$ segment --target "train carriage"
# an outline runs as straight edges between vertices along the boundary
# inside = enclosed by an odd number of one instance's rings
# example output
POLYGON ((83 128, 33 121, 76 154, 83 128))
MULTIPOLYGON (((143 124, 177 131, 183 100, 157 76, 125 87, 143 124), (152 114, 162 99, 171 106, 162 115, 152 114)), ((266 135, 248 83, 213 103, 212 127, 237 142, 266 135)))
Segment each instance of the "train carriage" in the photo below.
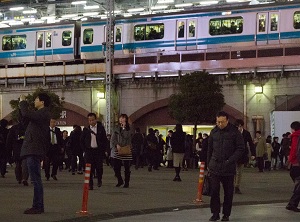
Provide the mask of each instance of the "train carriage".
POLYGON ((74 52, 75 44, 75 24, 60 24, 60 25, 20 27, 10 29, 4 29, 0 31, 0 63, 4 64, 31 63, 43 61, 57 61, 70 60, 75 58, 75 50, 74 52))

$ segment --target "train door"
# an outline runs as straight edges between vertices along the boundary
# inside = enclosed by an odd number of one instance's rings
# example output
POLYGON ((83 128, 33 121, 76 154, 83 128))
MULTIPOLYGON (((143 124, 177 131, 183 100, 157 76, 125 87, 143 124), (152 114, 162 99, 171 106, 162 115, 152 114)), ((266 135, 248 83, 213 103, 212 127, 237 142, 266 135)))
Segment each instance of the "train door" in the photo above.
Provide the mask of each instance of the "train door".
POLYGON ((53 48, 52 35, 52 31, 43 31, 41 32, 37 32, 36 45, 36 61, 48 61, 53 59, 53 48))
POLYGON ((175 46, 176 50, 188 50, 197 49, 196 38, 197 29, 196 31, 197 23, 196 25, 197 20, 195 19, 185 19, 183 20, 177 20, 176 27, 176 37, 175 46))
POLYGON ((279 44, 280 40, 279 29, 279 12, 265 12, 263 13, 258 13, 257 16, 256 38, 256 44, 259 45, 275 44, 279 44))

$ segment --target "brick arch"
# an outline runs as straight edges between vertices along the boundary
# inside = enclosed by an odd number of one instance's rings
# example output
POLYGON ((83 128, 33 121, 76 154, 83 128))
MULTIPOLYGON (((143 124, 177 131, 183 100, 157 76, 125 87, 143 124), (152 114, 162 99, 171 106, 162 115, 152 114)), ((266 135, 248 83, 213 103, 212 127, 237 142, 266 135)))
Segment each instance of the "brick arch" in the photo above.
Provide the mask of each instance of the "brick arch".
MULTIPOLYGON (((160 119, 157 121, 157 125, 171 124, 170 125, 176 124, 176 121, 170 118, 167 113, 169 98, 165 98, 165 99, 158 100, 146 105, 135 112, 129 116, 130 119, 133 124, 142 128, 143 129, 145 129, 145 125, 147 121, 140 121, 140 119, 145 118, 156 118, 160 119), (164 115, 164 118, 158 118, 161 115, 164 115)), ((244 119, 244 117, 243 113, 232 107, 226 104, 223 109, 224 111, 228 113, 231 121, 233 122, 237 119, 244 119)))
POLYGON ((87 117, 88 113, 90 113, 90 112, 83 108, 74 104, 64 101, 63 105, 63 109, 64 108, 68 110, 72 110, 80 115, 85 116, 83 117, 87 117))

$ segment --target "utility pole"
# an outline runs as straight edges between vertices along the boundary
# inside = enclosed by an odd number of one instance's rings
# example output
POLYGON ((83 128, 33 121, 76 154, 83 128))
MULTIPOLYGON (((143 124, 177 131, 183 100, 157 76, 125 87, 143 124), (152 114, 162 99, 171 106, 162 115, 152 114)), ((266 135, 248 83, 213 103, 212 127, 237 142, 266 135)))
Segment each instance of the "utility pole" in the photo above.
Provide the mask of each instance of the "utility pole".
POLYGON ((111 135, 112 127, 112 86, 114 81, 113 80, 114 76, 113 76, 114 54, 114 27, 115 23, 114 18, 114 0, 106 0, 107 17, 106 34, 106 132, 111 135))

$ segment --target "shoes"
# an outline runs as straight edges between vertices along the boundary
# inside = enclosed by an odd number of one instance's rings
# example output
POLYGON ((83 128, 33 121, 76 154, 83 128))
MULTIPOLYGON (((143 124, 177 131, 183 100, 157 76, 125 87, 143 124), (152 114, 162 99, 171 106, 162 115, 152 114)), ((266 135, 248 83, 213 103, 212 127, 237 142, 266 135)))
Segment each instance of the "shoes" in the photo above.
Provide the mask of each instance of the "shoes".
POLYGON ((123 187, 124 188, 129 188, 129 184, 127 183, 125 183, 123 187))
POLYGON ((229 216, 224 215, 221 220, 222 221, 229 221, 229 216))
POLYGON ((57 181, 58 180, 56 176, 57 175, 54 175, 50 177, 54 178, 53 179, 57 181))
POLYGON ((287 211, 288 210, 296 212, 300 212, 300 209, 294 206, 288 205, 286 207, 287 211))
POLYGON ((46 180, 49 181, 49 176, 48 177, 47 175, 46 180))
POLYGON ((72 172, 72 175, 75 175, 75 172, 72 172))
POLYGON ((30 208, 28 210, 27 208, 24 212, 24 214, 39 214, 44 213, 44 209, 30 208))
POLYGON ((235 187, 235 193, 238 194, 242 194, 242 193, 238 187, 235 187))
POLYGON ((173 181, 177 181, 181 182, 182 181, 180 177, 176 176, 173 180, 173 181))
POLYGON ((28 186, 28 184, 27 180, 23 180, 22 182, 24 186, 28 186))
POLYGON ((213 214, 209 220, 210 221, 216 221, 220 219, 220 218, 219 214, 213 214))
POLYGON ((77 174, 83 174, 83 172, 82 171, 78 171, 77 174))
POLYGON ((116 187, 119 187, 125 183, 123 181, 119 181, 116 185, 116 187))
POLYGON ((101 181, 96 185, 99 187, 103 186, 102 185, 102 181, 101 181))
POLYGON ((148 167, 148 171, 151 172, 152 171, 152 167, 148 167))
POLYGON ((93 186, 89 186, 89 190, 93 190, 93 186))
POLYGON ((18 184, 21 184, 23 182, 20 180, 18 180, 18 184))

